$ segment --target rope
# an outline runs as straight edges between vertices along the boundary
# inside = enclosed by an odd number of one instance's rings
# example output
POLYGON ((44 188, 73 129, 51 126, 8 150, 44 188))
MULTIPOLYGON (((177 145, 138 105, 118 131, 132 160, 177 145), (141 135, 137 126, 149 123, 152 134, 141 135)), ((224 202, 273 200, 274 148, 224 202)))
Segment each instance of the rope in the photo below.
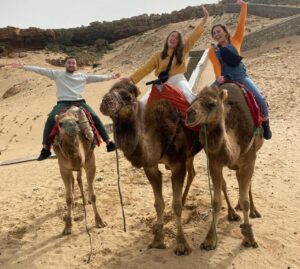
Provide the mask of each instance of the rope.
POLYGON ((120 181, 119 164, 119 160, 117 147, 115 151, 116 153, 116 159, 117 171, 117 175, 118 179, 117 177, 118 188, 120 199, 121 207, 122 211, 123 223, 124 228, 124 232, 126 232, 126 220, 124 210, 123 200, 120 186, 120 181))
MULTIPOLYGON (((216 245, 217 243, 217 239, 216 224, 214 212, 213 201, 213 197, 211 185, 211 179, 209 165, 208 148, 207 128, 207 123, 206 125, 205 123, 201 129, 201 132, 204 132, 205 142, 205 146, 207 161, 207 172, 209 187, 211 201, 212 213, 212 219, 213 229, 214 235, 216 239, 216 245)), ((207 117, 208 119, 208 116, 207 117)))
POLYGON ((93 253, 92 241, 91 236, 88 229, 87 224, 87 217, 85 205, 83 202, 84 213, 85 221, 85 228, 87 233, 89 237, 90 248, 90 252, 87 259, 87 263, 90 263, 91 257, 93 253))
POLYGON ((90 263, 91 257, 93 253, 92 241, 91 236, 88 229, 87 224, 87 216, 84 200, 84 194, 82 189, 80 188, 82 199, 84 212, 85 224, 85 228, 87 233, 89 237, 90 248, 90 252, 87 258, 87 263, 90 263))

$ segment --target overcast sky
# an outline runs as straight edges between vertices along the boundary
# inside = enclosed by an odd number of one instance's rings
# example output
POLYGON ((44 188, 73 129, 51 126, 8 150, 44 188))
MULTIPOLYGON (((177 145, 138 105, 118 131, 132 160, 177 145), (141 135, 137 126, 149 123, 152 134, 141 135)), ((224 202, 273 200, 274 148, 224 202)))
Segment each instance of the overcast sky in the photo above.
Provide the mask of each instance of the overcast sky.
POLYGON ((78 27, 82 25, 87 26, 90 22, 97 21, 108 21, 140 15, 145 13, 149 14, 154 13, 168 13, 174 10, 179 10, 188 6, 197 6, 202 4, 217 3, 217 0, 156 0, 69 0, 0 0, 0 27, 13 26, 21 28, 35 27, 42 28, 65 28, 78 27))

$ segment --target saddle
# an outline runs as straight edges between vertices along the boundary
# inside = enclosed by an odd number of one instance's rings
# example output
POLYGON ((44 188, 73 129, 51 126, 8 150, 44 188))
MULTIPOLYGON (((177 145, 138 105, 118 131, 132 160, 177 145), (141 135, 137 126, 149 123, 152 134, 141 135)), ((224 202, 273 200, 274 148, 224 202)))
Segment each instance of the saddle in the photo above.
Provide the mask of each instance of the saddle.
POLYGON ((180 90, 172 86, 167 83, 162 84, 164 85, 159 85, 160 88, 161 86, 161 90, 159 90, 157 85, 156 84, 152 84, 152 88, 148 100, 147 105, 152 103, 157 100, 162 99, 168 100, 179 112, 181 116, 181 121, 183 126, 197 132, 200 130, 200 126, 195 127, 191 128, 186 126, 185 123, 187 109, 188 109, 190 105, 183 94, 180 90))
POLYGON ((249 91, 244 85, 237 82, 235 81, 229 80, 221 84, 220 88, 223 88, 228 90, 228 102, 238 103, 238 105, 242 108, 245 113, 249 125, 250 125, 256 128, 260 127, 262 123, 263 119, 263 116, 255 98, 255 97, 252 92, 249 91))
MULTIPOLYGON (((73 106, 74 108, 74 112, 76 112, 76 108, 79 109, 84 112, 84 114, 92 131, 93 135, 93 137, 91 137, 91 135, 85 132, 84 128, 80 128, 83 132, 85 136, 88 140, 92 140, 94 141, 90 141, 100 147, 101 139, 99 133, 95 126, 94 122, 90 113, 88 110, 78 105, 74 104, 71 105, 62 109, 59 114, 65 113, 67 110, 72 109, 73 106)), ((52 129, 48 138, 48 145, 50 148, 53 143, 55 138, 59 132, 59 130, 57 122, 56 121, 52 129)))

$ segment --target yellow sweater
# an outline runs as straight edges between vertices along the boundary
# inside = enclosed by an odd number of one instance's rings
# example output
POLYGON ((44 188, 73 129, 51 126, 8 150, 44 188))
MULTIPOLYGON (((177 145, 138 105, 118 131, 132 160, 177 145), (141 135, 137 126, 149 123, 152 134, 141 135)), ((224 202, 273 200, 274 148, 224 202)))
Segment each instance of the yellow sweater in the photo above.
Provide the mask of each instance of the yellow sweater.
MULTIPOLYGON (((163 70, 166 70, 168 64, 173 51, 173 49, 168 49, 168 56, 163 60, 161 56, 161 51, 156 52, 144 65, 133 73, 130 77, 131 81, 137 83, 143 78, 154 70, 157 77, 163 70)), ((193 31, 187 39, 185 40, 183 52, 183 60, 181 64, 177 65, 175 57, 173 61, 169 73, 170 76, 173 76, 177 74, 185 73, 187 69, 186 60, 188 53, 202 34, 204 32, 203 23, 200 23, 193 31)))

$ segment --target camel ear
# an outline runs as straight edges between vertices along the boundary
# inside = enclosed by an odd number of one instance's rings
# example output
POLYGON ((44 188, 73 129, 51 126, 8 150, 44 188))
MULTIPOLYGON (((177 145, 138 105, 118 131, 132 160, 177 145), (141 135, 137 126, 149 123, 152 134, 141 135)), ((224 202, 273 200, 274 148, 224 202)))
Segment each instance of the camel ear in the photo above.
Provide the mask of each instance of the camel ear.
POLYGON ((129 84, 128 85, 128 89, 131 93, 135 95, 136 98, 140 93, 141 93, 137 86, 131 83, 129 84))
POLYGON ((228 97, 228 90, 227 89, 223 89, 220 93, 219 95, 220 99, 224 102, 228 97))
POLYGON ((55 120, 58 124, 58 117, 60 116, 56 115, 55 116, 55 120))

